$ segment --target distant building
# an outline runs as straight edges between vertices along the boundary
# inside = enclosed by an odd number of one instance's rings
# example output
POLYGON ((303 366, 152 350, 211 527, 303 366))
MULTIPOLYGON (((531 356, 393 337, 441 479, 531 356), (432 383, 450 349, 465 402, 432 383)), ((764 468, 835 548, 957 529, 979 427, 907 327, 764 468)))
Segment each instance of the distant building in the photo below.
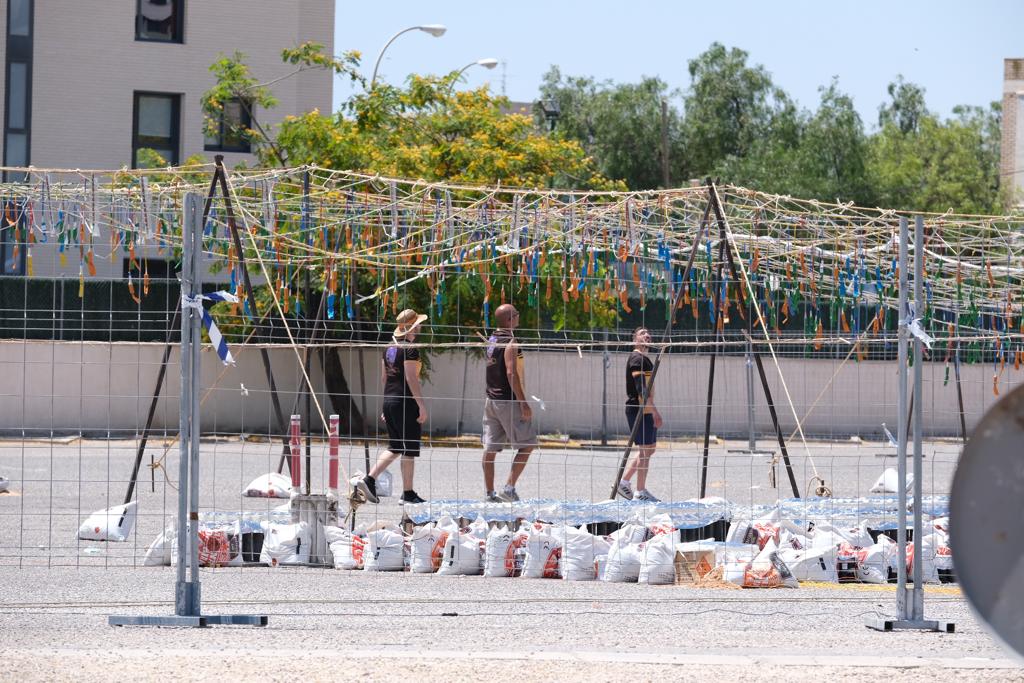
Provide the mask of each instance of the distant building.
POLYGON ((1001 175, 1004 183, 1013 190, 1015 205, 1024 207, 1024 58, 1009 58, 1004 60, 1003 100, 1003 124, 1001 146, 1001 175))
MULTIPOLYGON (((126 0, 94 2, 7 0, 0 21, 0 45, 5 67, 0 77, 4 108, 4 134, 0 140, 4 166, 22 166, 105 169, 136 166, 138 148, 154 148, 173 165, 193 154, 224 153, 228 164, 252 160, 247 143, 228 134, 205 139, 200 97, 215 81, 208 67, 221 55, 242 52, 256 77, 269 81, 295 69, 280 60, 281 49, 314 40, 333 53, 334 0, 126 0)), ((333 74, 325 70, 311 70, 275 84, 272 90, 281 103, 265 115, 268 123, 314 109, 331 111, 333 74)), ((226 115, 242 121, 244 114, 238 104, 227 104, 226 115)))
MULTIPOLYGON (((265 82, 284 77, 296 68, 281 61, 281 49, 307 42, 320 43, 332 55, 335 0, 140 0, 66 1, 6 0, 0 14, 0 52, 4 65, 0 78, 4 114, 0 150, 4 166, 76 169, 114 169, 137 166, 139 149, 154 149, 173 166, 198 153, 209 159, 222 153, 228 166, 256 161, 247 142, 222 123, 213 137, 205 136, 201 97, 215 82, 209 67, 221 56, 241 52, 255 77, 265 82)), ((315 110, 331 112, 333 75, 329 70, 307 70, 270 86, 279 103, 273 110, 255 113, 262 125, 275 124, 285 117, 315 110)), ((33 268, 36 278, 77 277, 78 265, 74 260, 60 265, 55 248, 37 248, 33 268)), ((25 249, 14 248, 11 230, 0 226, 0 275, 26 275, 25 249)), ((123 258, 97 264, 100 277, 121 278, 128 270, 123 258)), ((225 119, 235 124, 249 125, 250 118, 238 102, 225 103, 225 119)), ((15 172, 4 172, 4 180, 14 179, 15 172)), ((140 256, 151 257, 148 247, 140 256)))

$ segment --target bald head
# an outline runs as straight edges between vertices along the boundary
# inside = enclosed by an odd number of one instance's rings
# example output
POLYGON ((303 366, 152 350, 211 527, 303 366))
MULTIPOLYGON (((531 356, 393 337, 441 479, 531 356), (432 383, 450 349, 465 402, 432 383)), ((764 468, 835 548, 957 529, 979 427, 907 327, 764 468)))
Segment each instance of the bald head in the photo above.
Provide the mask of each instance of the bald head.
POLYGON ((500 328, 511 329, 517 326, 518 320, 518 312, 512 304, 502 304, 496 309, 495 314, 496 322, 500 328))

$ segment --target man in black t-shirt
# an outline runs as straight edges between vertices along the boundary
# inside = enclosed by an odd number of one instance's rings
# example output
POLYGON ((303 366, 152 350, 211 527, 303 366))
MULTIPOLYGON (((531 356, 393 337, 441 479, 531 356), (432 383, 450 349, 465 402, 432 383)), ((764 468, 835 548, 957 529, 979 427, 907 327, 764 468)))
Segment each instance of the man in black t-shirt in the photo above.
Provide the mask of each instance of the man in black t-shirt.
POLYGON ((636 452, 630 459, 624 471, 622 480, 618 484, 617 493, 625 498, 655 502, 659 500, 646 489, 646 481, 650 459, 656 449, 657 431, 662 425, 662 418, 654 403, 654 393, 649 384, 654 365, 646 353, 651 341, 650 331, 643 327, 636 329, 633 336, 634 348, 628 358, 626 368, 626 382, 627 398, 625 410, 629 429, 633 430, 635 423, 639 420, 635 438, 636 452), (630 481, 635 473, 637 481, 637 488, 635 494, 630 481), (646 401, 641 407, 641 402, 646 394, 646 401))
POLYGON ((487 502, 514 502, 519 500, 515 485, 537 443, 530 406, 526 398, 522 351, 516 343, 513 331, 519 325, 519 313, 512 304, 502 304, 495 312, 498 328, 490 338, 485 354, 486 397, 484 411, 482 440, 484 449, 483 469, 487 502), (494 480, 496 454, 506 446, 516 450, 506 484, 500 493, 495 491, 494 480))
POLYGON ((422 426, 428 418, 419 380, 420 364, 419 350, 410 344, 415 341, 420 326, 428 317, 406 308, 398 316, 392 344, 388 346, 383 355, 381 380, 384 392, 382 413, 389 435, 389 447, 381 453, 375 465, 365 477, 357 475, 350 480, 351 485, 371 503, 379 502, 376 490, 376 479, 396 459, 401 456, 401 470, 404 489, 400 503, 425 503, 413 489, 415 458, 419 457, 422 426))

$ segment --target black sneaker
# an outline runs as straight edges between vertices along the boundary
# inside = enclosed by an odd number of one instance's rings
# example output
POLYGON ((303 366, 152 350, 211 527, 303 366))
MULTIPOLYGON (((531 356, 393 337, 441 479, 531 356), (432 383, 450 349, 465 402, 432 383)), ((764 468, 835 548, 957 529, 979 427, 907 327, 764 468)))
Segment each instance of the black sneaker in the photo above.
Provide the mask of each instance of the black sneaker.
POLYGON ((426 502, 426 500, 421 498, 413 489, 408 491, 404 491, 400 499, 400 504, 418 504, 426 502))
POLYGON ((379 498, 376 494, 375 487, 375 481, 368 476, 364 478, 358 474, 350 479, 350 484, 356 492, 360 494, 367 502, 375 504, 379 502, 379 498))

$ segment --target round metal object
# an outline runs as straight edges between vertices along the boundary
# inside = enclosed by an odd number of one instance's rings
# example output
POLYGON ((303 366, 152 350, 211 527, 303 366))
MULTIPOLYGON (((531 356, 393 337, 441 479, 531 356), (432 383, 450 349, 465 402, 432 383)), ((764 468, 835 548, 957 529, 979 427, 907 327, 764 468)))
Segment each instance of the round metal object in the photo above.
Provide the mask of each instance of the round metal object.
POLYGON ((973 610, 994 636, 1020 656, 1024 657, 1024 386, 1019 386, 986 412, 964 449, 954 476, 950 504, 950 539, 958 580, 973 610))

